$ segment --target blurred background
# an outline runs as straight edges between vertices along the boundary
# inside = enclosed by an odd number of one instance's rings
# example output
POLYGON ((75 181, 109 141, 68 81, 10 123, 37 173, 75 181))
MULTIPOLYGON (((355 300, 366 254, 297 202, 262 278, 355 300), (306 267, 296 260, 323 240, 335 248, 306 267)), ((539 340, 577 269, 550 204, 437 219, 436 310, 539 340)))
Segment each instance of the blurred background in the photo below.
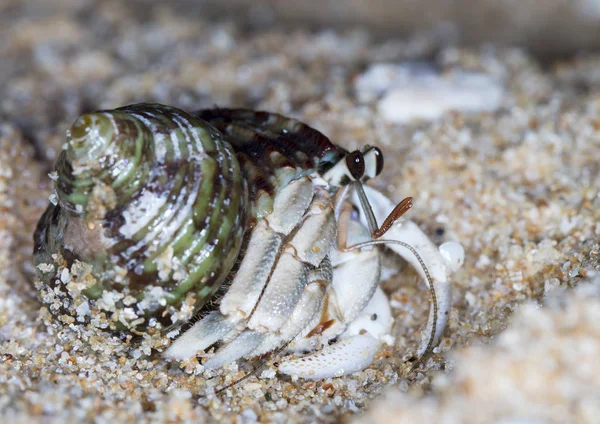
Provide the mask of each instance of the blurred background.
MULTIPOLYGON (((600 45, 600 1, 596 0, 310 0, 298 1, 276 0, 175 0, 167 2, 155 2, 148 0, 121 2, 127 11, 141 18, 149 16, 155 8, 167 8, 176 13, 205 20, 232 20, 250 29, 264 29, 275 26, 311 29, 361 27, 382 38, 393 36, 405 36, 420 32, 434 31, 442 34, 446 41, 475 45, 487 42, 524 47, 539 55, 547 57, 565 56, 584 49, 597 49, 600 45)), ((93 13, 93 9, 117 3, 112 1, 70 0, 23 1, 3 0, 0 5, 5 28, 9 30, 11 18, 26 14, 33 19, 64 14, 71 15, 93 13)))
POLYGON ((381 38, 392 36, 406 36, 418 32, 435 31, 449 43, 456 42, 473 45, 489 42, 505 45, 516 45, 524 47, 541 56, 549 58, 568 55, 583 49, 594 49, 600 47, 600 1, 596 0, 315 0, 297 1, 275 0, 206 0, 202 1, 186 0, 178 0, 170 2, 175 8, 189 10, 191 14, 208 13, 211 17, 228 16, 248 22, 251 26, 260 27, 279 23, 297 27, 307 25, 311 28, 361 26, 381 38))
POLYGON ((585 62, 583 73, 563 72, 559 64, 566 60, 579 60, 600 47, 600 0, 313 0, 295 1, 269 0, 174 0, 169 2, 96 0, 0 0, 0 119, 14 123, 37 147, 38 156, 53 161, 66 127, 80 112, 142 101, 156 101, 191 109, 219 105, 259 107, 298 115, 335 137, 336 132, 321 111, 363 104, 377 109, 377 116, 395 124, 435 118, 446 110, 491 111, 510 104, 502 89, 511 90, 515 77, 531 100, 548 98, 541 94, 547 84, 539 74, 522 74, 522 69, 557 73, 575 89, 586 89, 598 79, 595 62, 585 62), (415 98, 430 100, 415 110, 415 98), (439 111, 432 111, 433 103, 446 105, 439 111), (313 123, 310 117, 325 118, 313 123))
POLYGON ((168 0, 0 0, 0 329, 10 349, 0 360, 0 422, 31 422, 45 414, 59 422, 160 422, 234 420, 242 412, 251 418, 335 422, 366 409, 391 385, 393 394, 365 422, 538 422, 598 422, 600 399, 599 341, 600 279, 595 279, 595 290, 563 291, 593 277, 600 268, 600 119, 600 0, 168 0), (33 289, 32 234, 52 190, 48 175, 65 141, 65 132, 82 112, 110 109, 138 102, 158 102, 191 111, 215 106, 244 107, 273 111, 300 119, 348 149, 376 143, 385 152, 386 170, 371 183, 395 200, 415 196, 410 216, 435 242, 460 241, 467 252, 465 264, 453 282, 454 304, 443 341, 419 372, 407 375, 403 357, 417 345, 429 305, 427 292, 410 270, 383 284, 395 310, 394 351, 359 376, 327 382, 286 381, 274 375, 259 380, 265 391, 237 392, 226 402, 196 403, 218 380, 197 378, 192 363, 183 370, 153 360, 98 361, 78 339, 72 357, 65 360, 63 332, 48 333, 33 289))

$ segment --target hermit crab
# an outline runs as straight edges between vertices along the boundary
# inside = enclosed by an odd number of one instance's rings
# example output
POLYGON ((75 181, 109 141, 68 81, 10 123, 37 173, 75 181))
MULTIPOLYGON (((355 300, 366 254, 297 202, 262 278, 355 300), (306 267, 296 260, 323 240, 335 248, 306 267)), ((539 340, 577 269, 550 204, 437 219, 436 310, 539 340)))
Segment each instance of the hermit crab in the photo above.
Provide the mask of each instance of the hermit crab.
POLYGON ((52 174, 55 192, 36 229, 34 258, 39 270, 40 297, 57 317, 76 311, 78 321, 94 320, 101 315, 108 330, 141 334, 150 329, 163 331, 174 339, 162 354, 171 359, 186 359, 215 346, 214 354, 205 353, 204 367, 217 368, 242 358, 251 359, 282 349, 296 354, 283 358, 278 369, 283 373, 317 379, 343 375, 363 369, 372 362, 382 343, 392 343, 390 305, 379 285, 381 274, 381 245, 385 245, 412 264, 429 285, 432 305, 418 355, 423 356, 437 343, 447 321, 450 305, 450 274, 462 264, 464 252, 459 244, 451 241, 437 248, 415 223, 398 218, 412 206, 410 197, 396 206, 387 197, 362 183, 383 171, 383 153, 375 146, 352 152, 335 145, 320 132, 296 120, 272 113, 240 109, 212 109, 190 114, 172 107, 155 104, 137 104, 114 110, 86 114, 77 119, 67 135, 68 139, 52 174), (196 313, 201 317, 177 338, 178 330, 196 313), (59 261, 75 275, 77 284, 54 266, 59 261))

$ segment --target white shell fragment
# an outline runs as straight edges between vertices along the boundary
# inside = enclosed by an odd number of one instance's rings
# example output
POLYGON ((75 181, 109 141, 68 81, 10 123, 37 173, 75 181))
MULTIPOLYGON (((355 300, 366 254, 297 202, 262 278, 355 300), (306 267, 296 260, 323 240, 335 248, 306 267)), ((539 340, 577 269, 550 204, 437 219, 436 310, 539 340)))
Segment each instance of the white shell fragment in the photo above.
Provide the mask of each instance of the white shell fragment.
POLYGON ((373 65, 357 79, 355 86, 359 100, 370 101, 381 96, 377 108, 382 118, 391 122, 401 124, 420 119, 433 120, 452 110, 468 113, 496 110, 501 105, 504 95, 504 88, 498 80, 486 74, 469 72, 453 72, 443 76, 430 66, 422 63, 408 63, 406 64, 381 64, 373 65))

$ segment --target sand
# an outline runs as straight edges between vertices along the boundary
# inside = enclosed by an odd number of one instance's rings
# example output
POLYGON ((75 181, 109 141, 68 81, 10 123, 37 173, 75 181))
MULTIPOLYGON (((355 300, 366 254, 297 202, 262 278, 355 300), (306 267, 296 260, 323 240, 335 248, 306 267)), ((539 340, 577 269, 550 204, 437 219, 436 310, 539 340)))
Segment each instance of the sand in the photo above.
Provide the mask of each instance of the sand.
POLYGON ((230 22, 210 22, 156 6, 136 14, 118 2, 64 2, 49 7, 20 9, 9 0, 0 21, 5 31, 2 46, 0 117, 0 409, 3 422, 95 422, 292 421, 440 422, 597 422, 600 386, 597 361, 600 345, 598 330, 600 250, 600 75, 600 56, 577 57, 547 66, 520 49, 442 47, 426 36, 377 41, 364 31, 247 30, 230 22), (375 143, 385 152, 386 169, 372 184, 397 201, 413 195, 414 207, 408 215, 437 243, 460 240, 466 251, 466 264, 453 278, 453 305, 447 331, 431 357, 414 372, 404 361, 416 350, 428 308, 427 292, 414 271, 407 268, 382 284, 394 308, 396 344, 368 369, 346 377, 313 382, 277 375, 274 356, 255 377, 216 396, 215 390, 244 375, 247 364, 232 364, 219 371, 207 371, 195 360, 169 364, 150 349, 162 340, 158 336, 134 345, 75 323, 68 327, 54 319, 38 299, 31 256, 33 231, 52 191, 48 175, 65 139, 65 131, 81 112, 117 107, 141 101, 161 102, 189 110, 215 106, 244 106, 287 114, 308 122, 348 149, 375 143))

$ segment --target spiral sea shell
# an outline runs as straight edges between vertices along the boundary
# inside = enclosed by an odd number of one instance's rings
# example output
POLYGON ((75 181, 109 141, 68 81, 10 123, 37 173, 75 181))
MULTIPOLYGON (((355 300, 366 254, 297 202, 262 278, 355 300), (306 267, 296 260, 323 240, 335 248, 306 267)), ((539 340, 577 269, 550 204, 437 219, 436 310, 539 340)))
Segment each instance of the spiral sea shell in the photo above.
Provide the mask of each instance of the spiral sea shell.
POLYGON ((138 104, 114 110, 85 114, 76 121, 68 133, 68 139, 55 167, 53 200, 39 221, 35 236, 34 260, 39 270, 41 298, 55 316, 81 320, 105 315, 108 329, 144 330, 151 326, 172 327, 186 321, 212 297, 234 269, 245 235, 251 232, 254 221, 272 210, 274 193, 291 181, 337 161, 345 153, 320 133, 297 121, 274 114, 242 110, 214 109, 200 112, 195 116, 171 107, 153 104, 138 104))
MULTIPOLYGON (((52 263, 51 255, 58 253, 69 262, 77 260, 93 265, 94 281, 82 292, 92 301, 112 291, 118 293, 118 301, 132 306, 137 303, 130 320, 121 317, 117 322, 122 325, 132 325, 142 317, 147 324, 148 317, 167 318, 169 310, 178 311, 185 298, 197 309, 216 291, 231 269, 237 257, 245 228, 246 189, 238 161, 232 148, 213 127, 187 113, 165 106, 137 105, 111 111, 83 115, 75 122, 68 135, 68 141, 56 165, 57 178, 55 184, 58 203, 50 205, 40 220, 36 234, 35 261, 39 263, 52 263)), ((45 282, 52 289, 60 280, 53 275, 44 274, 45 282)))

